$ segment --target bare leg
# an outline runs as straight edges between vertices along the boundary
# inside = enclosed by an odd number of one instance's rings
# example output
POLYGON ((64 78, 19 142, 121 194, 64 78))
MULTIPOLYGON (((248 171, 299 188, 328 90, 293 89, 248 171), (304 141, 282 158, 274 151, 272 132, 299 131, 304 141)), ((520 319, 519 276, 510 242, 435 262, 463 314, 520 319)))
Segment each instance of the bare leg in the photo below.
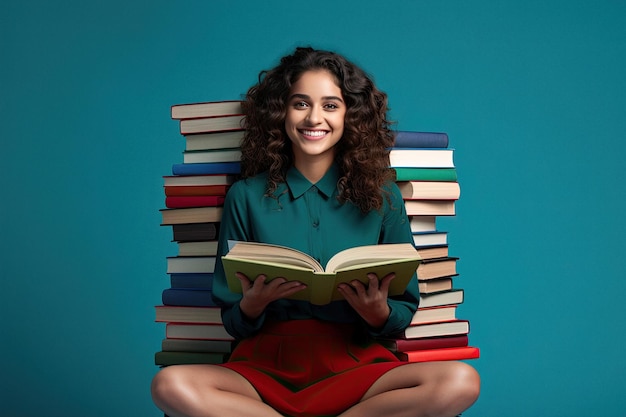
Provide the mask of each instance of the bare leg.
POLYGON ((152 396, 155 403, 164 413, 171 417, 248 417, 253 415, 257 417, 280 417, 281 415, 262 402, 256 391, 248 381, 237 373, 229 369, 211 365, 177 365, 164 368, 155 376, 152 382, 152 396))
POLYGON ((424 417, 429 416, 450 417, 455 416, 467 409, 475 402, 478 397, 480 389, 480 379, 477 372, 470 366, 461 362, 447 361, 441 362, 413 363, 398 367, 388 372, 378 379, 366 393, 360 402, 340 415, 340 417, 424 417))

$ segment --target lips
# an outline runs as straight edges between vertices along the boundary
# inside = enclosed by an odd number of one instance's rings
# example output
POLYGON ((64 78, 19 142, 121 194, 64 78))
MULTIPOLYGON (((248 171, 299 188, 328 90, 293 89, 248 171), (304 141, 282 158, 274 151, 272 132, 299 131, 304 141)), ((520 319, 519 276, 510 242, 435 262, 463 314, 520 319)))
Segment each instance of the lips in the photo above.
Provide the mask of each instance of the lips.
POLYGON ((318 139, 323 137, 327 135, 329 131, 323 130, 299 130, 299 131, 303 136, 314 139, 318 139))

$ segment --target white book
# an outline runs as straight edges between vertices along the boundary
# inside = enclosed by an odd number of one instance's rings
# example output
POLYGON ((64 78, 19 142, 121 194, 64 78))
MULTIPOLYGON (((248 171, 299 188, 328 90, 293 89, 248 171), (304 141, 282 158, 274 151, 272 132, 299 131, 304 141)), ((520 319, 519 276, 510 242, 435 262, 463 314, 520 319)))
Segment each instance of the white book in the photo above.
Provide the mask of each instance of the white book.
POLYGON ((390 159, 390 167, 436 168, 454 168, 453 155, 453 149, 447 148, 426 149, 406 148, 392 148, 389 155, 390 159))

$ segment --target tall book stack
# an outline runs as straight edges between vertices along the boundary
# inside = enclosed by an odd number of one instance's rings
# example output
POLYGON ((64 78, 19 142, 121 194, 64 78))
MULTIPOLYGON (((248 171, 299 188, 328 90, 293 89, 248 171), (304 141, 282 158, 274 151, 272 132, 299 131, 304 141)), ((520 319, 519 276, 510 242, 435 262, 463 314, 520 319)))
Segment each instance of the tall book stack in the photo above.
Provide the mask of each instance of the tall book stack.
POLYGON ((161 350, 155 353, 155 364, 161 366, 194 363, 221 363, 226 361, 232 349, 233 338, 226 332, 221 320, 220 309, 212 303, 211 292, 214 268, 217 254, 217 242, 225 195, 240 170, 240 141, 243 136, 241 101, 221 101, 175 105, 171 107, 171 117, 179 122, 181 134, 185 142, 182 162, 172 165, 172 175, 164 176, 165 208, 161 210, 163 226, 171 227, 179 251, 176 255, 167 257, 167 272, 171 285, 162 291, 162 305, 156 305, 156 321, 165 323, 165 337, 162 342, 161 350))
POLYGON ((447 133, 430 132, 398 131, 390 153, 390 166, 395 169, 397 184, 402 194, 413 234, 414 243, 422 259, 417 271, 420 295, 420 305, 412 320, 411 325, 402 333, 393 338, 380 339, 380 342, 394 352, 400 359, 412 362, 473 359, 479 357, 479 349, 468 344, 469 321, 457 317, 457 308, 464 300, 464 292, 456 284, 458 258, 450 254, 447 232, 437 228, 437 217, 456 215, 455 205, 460 196, 460 189, 453 157, 454 150, 448 147, 449 142, 447 133))
MULTIPOLYGON (((227 360, 233 346, 233 338, 224 330, 219 308, 212 304, 211 293, 213 274, 217 253, 217 243, 224 199, 228 188, 239 172, 242 111, 240 100, 173 105, 171 109, 171 118, 179 121, 181 134, 185 141, 183 161, 172 166, 172 175, 164 176, 165 208, 161 210, 163 226, 171 227, 179 253, 167 258, 167 271, 171 285, 162 292, 162 305, 156 305, 156 321, 165 323, 165 334, 160 351, 155 353, 155 364, 161 366, 192 363, 221 363, 227 360)), ((455 216, 455 204, 461 194, 447 133, 397 132, 395 144, 390 153, 390 162, 397 175, 397 183, 403 195, 416 247, 423 260, 417 270, 420 293, 420 306, 405 334, 379 340, 401 359, 406 361, 455 360, 477 358, 480 350, 468 345, 469 321, 457 318, 456 311, 464 296, 463 290, 454 285, 457 258, 449 255, 447 233, 436 227, 437 216, 455 216)))

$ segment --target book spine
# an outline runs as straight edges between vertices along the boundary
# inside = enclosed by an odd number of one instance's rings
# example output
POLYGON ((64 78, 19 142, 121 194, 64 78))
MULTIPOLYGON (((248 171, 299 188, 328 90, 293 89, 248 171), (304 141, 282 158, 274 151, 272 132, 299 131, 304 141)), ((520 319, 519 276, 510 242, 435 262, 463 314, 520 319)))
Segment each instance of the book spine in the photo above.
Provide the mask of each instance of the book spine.
POLYGON ((447 133, 439 132, 429 132, 407 131, 397 131, 395 134, 395 147, 414 148, 448 148, 449 140, 447 133))
POLYGON ((210 290, 202 289, 183 289, 165 288, 162 293, 162 301, 163 305, 174 306, 205 307, 217 307, 217 305, 213 302, 210 290))
POLYGON ((216 162, 214 163, 181 163, 172 165, 172 171, 173 175, 178 175, 182 176, 187 175, 196 175, 219 174, 230 174, 234 175, 239 174, 241 169, 240 162, 216 162))

